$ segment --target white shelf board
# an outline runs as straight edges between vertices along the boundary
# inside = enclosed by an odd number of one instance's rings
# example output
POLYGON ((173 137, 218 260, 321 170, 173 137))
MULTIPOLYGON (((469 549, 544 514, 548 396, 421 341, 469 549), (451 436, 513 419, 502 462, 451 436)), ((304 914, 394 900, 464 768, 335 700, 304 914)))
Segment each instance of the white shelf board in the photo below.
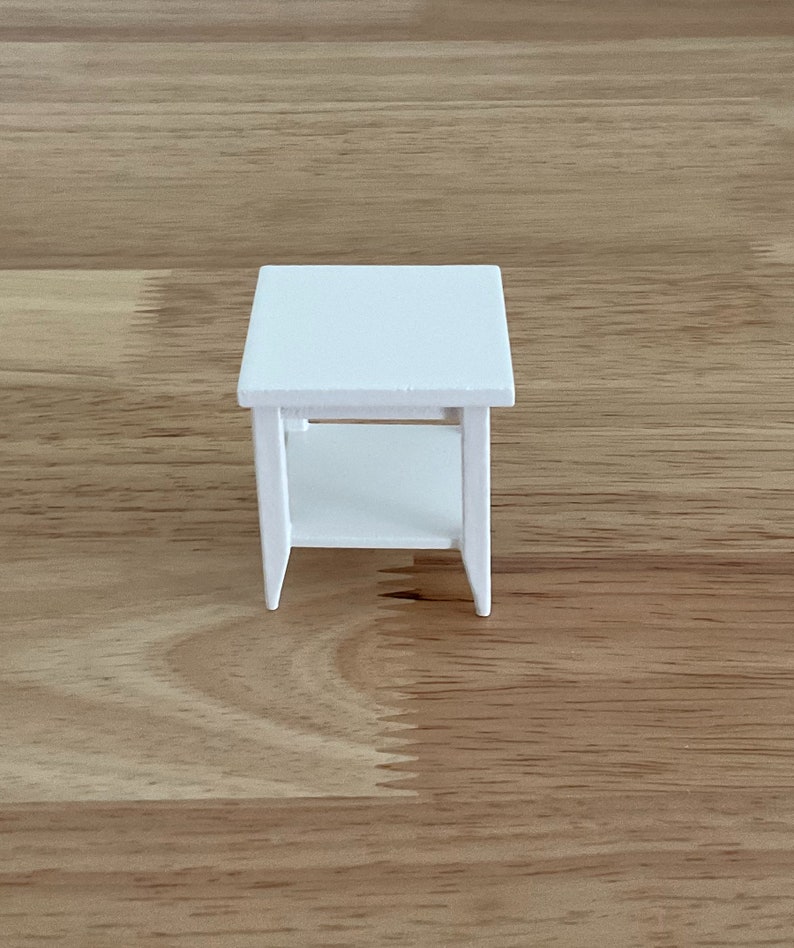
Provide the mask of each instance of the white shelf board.
POLYGON ((287 436, 287 459, 293 546, 428 549, 459 548, 462 526, 460 431, 455 426, 441 425, 357 424, 311 424, 306 431, 291 431, 287 436))

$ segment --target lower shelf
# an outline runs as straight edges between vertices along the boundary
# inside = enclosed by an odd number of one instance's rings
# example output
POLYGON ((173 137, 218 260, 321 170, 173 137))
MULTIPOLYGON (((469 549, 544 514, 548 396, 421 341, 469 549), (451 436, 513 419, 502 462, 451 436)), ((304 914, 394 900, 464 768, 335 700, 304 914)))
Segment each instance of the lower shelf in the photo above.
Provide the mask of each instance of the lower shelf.
POLYGON ((287 440, 287 459, 293 546, 428 549, 446 549, 459 547, 462 525, 460 430, 452 426, 375 424, 313 424, 305 431, 290 431, 287 440))

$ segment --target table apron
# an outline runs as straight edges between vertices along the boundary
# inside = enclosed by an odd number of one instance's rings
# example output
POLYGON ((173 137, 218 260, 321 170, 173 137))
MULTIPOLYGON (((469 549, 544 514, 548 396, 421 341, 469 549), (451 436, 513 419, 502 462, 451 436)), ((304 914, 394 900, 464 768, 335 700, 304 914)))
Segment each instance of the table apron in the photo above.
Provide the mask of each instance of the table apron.
POLYGON ((337 420, 415 420, 444 421, 458 424, 460 420, 460 409, 417 406, 406 406, 388 407, 360 405, 355 407, 309 406, 295 408, 282 408, 281 412, 283 419, 303 419, 328 421, 337 420))

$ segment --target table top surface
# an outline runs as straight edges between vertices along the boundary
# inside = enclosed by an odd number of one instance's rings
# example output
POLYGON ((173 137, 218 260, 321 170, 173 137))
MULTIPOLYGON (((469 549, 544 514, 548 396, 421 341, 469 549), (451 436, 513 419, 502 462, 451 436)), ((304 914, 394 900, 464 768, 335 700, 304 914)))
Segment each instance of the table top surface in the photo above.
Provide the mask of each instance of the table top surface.
POLYGON ((245 407, 264 406, 297 407, 307 406, 505 406, 514 404, 514 384, 500 269, 489 265, 431 266, 264 266, 259 273, 238 386, 238 402, 245 407))

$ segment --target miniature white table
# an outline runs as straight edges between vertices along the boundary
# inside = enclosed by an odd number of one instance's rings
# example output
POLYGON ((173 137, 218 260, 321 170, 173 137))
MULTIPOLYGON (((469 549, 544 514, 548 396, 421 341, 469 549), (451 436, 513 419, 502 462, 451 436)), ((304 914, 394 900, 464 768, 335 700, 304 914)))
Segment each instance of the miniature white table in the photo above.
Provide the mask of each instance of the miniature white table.
POLYGON ((479 616, 491 613, 490 523, 490 407, 514 405, 514 385, 500 270, 497 266, 265 266, 259 273, 238 386, 238 404, 253 409, 254 450, 267 608, 277 609, 291 547, 344 547, 424 549, 460 549, 479 616), (377 422, 403 420, 410 424, 350 423, 353 419, 377 422), (451 424, 420 424, 416 421, 447 421, 451 424))

